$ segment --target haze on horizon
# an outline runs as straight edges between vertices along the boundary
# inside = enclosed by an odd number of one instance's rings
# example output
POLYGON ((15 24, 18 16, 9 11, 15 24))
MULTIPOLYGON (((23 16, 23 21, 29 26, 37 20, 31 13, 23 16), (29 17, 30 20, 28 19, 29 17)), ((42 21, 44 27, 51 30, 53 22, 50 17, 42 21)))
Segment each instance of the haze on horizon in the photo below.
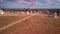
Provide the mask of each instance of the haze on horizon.
POLYGON ((50 8, 57 9, 55 8, 59 9, 60 7, 60 0, 0 0, 0 7, 3 8, 32 8, 30 9, 37 8, 46 8, 49 9, 47 8, 52 9, 50 8))

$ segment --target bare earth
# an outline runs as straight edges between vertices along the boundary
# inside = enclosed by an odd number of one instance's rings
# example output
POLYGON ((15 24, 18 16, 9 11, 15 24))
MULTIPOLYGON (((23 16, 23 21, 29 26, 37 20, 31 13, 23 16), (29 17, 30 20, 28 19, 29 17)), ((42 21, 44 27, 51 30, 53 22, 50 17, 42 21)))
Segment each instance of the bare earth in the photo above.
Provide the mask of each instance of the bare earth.
POLYGON ((10 24, 14 22, 22 19, 30 15, 22 14, 17 15, 19 14, 15 15, 17 16, 12 15, 14 16, 11 16, 7 15, 9 16, 5 15, 0 16, 0 28, 10 24))
POLYGON ((46 15, 41 14, 37 14, 32 17, 23 21, 16 24, 10 27, 0 31, 0 34, 57 34, 56 31, 56 27, 54 23, 52 21, 51 23, 51 19, 50 21, 47 17, 44 16, 46 15))

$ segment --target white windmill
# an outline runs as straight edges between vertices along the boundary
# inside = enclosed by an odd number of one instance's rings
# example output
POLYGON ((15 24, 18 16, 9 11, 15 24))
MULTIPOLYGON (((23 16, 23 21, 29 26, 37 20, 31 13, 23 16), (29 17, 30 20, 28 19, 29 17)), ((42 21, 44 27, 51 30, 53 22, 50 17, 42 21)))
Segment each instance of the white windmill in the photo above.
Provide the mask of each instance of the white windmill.
POLYGON ((3 9, 3 4, 2 0, 0 0, 0 10, 0 14, 4 14, 4 12, 5 11, 1 10, 2 7, 3 9))
POLYGON ((4 11, 0 9, 0 14, 4 14, 4 11))

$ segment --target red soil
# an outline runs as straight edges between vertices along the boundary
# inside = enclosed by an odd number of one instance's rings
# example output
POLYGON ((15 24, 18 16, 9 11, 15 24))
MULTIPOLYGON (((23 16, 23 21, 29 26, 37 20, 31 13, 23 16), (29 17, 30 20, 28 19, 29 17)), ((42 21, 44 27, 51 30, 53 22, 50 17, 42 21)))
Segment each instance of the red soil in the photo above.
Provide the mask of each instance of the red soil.
POLYGON ((4 30, 0 31, 0 34, 55 34, 55 28, 54 30, 55 26, 54 27, 53 23, 50 23, 47 18, 46 19, 43 15, 37 14, 39 15, 36 15, 24 21, 20 22, 19 23, 12 26, 4 30), (48 21, 48 22, 47 23, 47 21, 48 21))

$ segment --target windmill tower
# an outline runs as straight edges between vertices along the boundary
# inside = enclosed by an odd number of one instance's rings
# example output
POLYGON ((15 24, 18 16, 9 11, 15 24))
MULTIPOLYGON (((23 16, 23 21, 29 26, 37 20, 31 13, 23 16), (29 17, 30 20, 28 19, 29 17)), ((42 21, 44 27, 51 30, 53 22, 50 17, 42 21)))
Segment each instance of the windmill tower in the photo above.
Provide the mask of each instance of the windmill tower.
POLYGON ((0 9, 0 14, 4 14, 4 11, 0 9))
POLYGON ((1 0, 0 2, 0 14, 4 14, 4 12, 5 11, 1 10, 2 7, 3 9, 2 5, 3 7, 3 2, 1 0))

